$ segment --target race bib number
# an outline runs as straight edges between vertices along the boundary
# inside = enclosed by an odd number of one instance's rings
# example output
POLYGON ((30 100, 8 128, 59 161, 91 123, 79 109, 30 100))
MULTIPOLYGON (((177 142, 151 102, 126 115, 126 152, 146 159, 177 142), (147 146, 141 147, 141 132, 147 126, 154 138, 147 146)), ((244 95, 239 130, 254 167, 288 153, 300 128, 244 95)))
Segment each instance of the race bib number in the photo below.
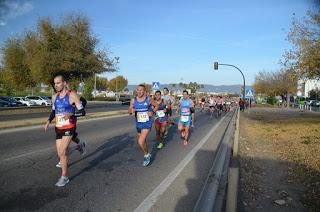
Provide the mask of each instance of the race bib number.
POLYGON ((137 114, 137 118, 138 122, 145 122, 149 121, 149 116, 147 112, 138 112, 137 114))
POLYGON ((160 110, 156 112, 157 117, 161 118, 166 116, 165 115, 165 114, 163 110, 160 110))
POLYGON ((180 119, 182 122, 188 122, 189 120, 189 116, 181 116, 180 119))
POLYGON ((182 108, 182 110, 181 111, 185 113, 190 112, 190 109, 188 108, 182 108))
POLYGON ((64 114, 56 114, 56 127, 62 127, 66 125, 69 125, 70 123, 69 119, 64 119, 64 114))

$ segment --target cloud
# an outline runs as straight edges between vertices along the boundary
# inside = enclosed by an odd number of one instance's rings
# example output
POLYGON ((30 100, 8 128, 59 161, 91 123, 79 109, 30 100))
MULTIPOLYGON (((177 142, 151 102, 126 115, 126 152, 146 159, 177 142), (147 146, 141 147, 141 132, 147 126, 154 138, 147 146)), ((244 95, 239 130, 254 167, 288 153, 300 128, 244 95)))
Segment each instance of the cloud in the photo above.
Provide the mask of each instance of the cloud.
POLYGON ((7 21, 26 14, 32 11, 34 7, 33 6, 30 2, 13 1, 7 0, 0 0, 0 26, 5 26, 7 21))

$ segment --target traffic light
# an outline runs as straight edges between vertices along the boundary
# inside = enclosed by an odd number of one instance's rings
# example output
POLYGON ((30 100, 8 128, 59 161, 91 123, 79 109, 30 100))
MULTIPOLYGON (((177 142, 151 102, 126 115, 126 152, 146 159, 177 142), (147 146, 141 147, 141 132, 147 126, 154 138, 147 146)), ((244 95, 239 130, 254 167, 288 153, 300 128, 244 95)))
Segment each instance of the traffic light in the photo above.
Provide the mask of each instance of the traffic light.
POLYGON ((214 70, 218 70, 218 62, 214 62, 214 70))

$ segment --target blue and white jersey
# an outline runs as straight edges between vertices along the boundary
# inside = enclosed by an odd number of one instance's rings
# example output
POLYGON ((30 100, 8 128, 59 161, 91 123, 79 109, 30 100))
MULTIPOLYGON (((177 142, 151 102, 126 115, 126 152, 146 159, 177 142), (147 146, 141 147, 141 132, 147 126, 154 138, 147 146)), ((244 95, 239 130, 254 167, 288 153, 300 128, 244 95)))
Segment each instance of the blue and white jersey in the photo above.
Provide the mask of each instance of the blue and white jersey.
POLYGON ((148 112, 152 112, 152 106, 149 102, 149 98, 147 96, 144 101, 140 102, 136 99, 138 98, 134 98, 134 104, 133 108, 135 109, 135 117, 137 126, 140 123, 144 123, 149 124, 147 123, 152 123, 152 119, 151 118, 148 114, 148 112))

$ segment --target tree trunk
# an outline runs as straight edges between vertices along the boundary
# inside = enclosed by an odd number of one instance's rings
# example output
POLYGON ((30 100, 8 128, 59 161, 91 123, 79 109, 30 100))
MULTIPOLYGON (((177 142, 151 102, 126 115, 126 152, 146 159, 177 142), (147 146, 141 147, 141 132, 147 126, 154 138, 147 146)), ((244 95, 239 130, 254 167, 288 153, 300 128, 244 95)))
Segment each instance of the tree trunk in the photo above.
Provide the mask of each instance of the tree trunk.
POLYGON ((288 91, 286 95, 287 99, 286 97, 287 103, 287 108, 290 108, 290 94, 288 91))

